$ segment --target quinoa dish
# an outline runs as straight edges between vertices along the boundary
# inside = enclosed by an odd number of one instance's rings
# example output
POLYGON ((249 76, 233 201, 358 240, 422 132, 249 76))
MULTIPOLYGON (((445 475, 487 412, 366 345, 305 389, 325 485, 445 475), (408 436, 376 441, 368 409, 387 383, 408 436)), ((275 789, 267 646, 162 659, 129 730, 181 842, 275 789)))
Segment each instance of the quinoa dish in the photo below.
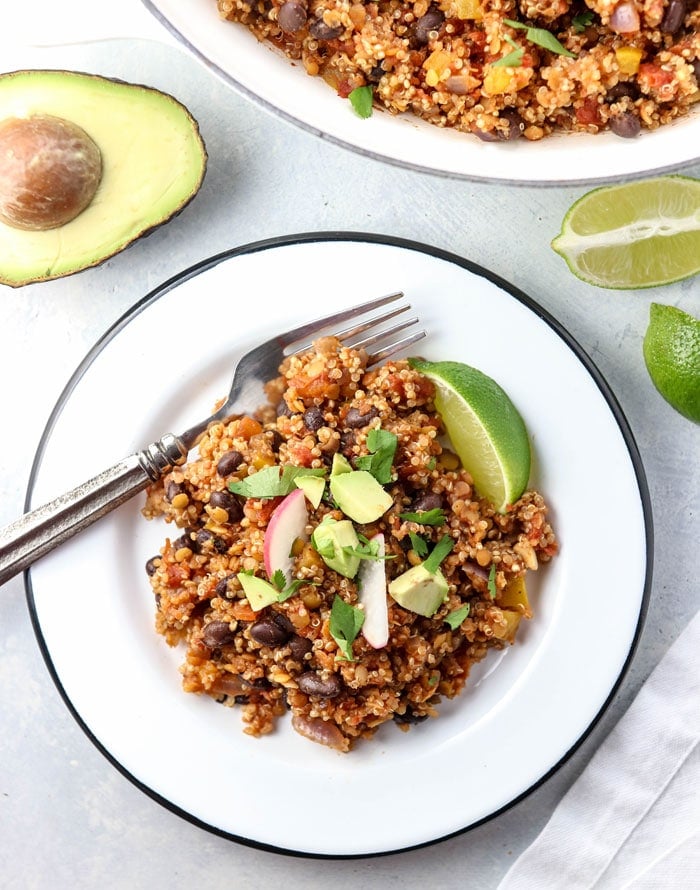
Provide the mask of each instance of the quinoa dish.
POLYGON ((355 0, 216 0, 220 17, 241 24, 301 65, 309 75, 321 77, 364 118, 376 107, 394 114, 409 112, 432 124, 473 134, 485 141, 508 141, 521 137, 535 141, 555 132, 575 131, 593 134, 607 130, 629 139, 688 113, 700 97, 700 9, 697 0, 478 0, 383 0, 374 3, 355 0))
POLYGON ((532 617, 525 577, 557 554, 558 546, 542 494, 528 489, 502 512, 476 493, 472 479, 453 451, 434 403, 435 384, 403 358, 368 369, 366 353, 325 336, 305 352, 284 359, 277 378, 266 384, 267 403, 252 414, 210 425, 187 464, 173 469, 148 490, 144 516, 165 519, 175 530, 145 566, 156 601, 155 628, 170 646, 183 646, 182 685, 186 692, 204 694, 240 712, 245 732, 256 737, 272 732, 278 719, 289 713, 294 730, 309 739, 345 753, 390 720, 402 731, 438 714, 440 699, 458 696, 472 667, 491 651, 513 644, 521 621, 532 617))

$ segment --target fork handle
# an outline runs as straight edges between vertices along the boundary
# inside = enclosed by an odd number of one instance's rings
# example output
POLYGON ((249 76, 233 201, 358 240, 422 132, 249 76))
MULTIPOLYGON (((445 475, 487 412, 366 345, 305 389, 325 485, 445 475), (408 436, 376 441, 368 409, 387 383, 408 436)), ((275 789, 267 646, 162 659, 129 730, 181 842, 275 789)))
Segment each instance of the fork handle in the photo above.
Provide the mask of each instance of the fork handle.
POLYGON ((166 472, 186 458, 187 450, 181 439, 169 434, 145 449, 130 456, 65 494, 26 514, 0 531, 0 585, 70 538, 156 481, 166 472))

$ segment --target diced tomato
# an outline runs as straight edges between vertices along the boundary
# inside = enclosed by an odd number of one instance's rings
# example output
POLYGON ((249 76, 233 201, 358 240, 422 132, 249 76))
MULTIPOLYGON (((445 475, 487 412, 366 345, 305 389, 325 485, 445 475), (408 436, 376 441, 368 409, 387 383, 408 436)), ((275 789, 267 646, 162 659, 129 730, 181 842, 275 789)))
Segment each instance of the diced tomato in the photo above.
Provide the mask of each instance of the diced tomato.
POLYGON ((641 85, 652 91, 656 91, 673 81, 673 74, 654 63, 650 62, 646 62, 639 65, 638 78, 641 85))
POLYGON ((597 98, 593 96, 586 98, 581 106, 577 108, 575 113, 577 121, 583 125, 601 125, 601 120, 599 116, 599 108, 597 98))
POLYGON ((352 91, 353 87, 347 79, 343 79, 345 80, 340 81, 337 87, 337 91, 338 95, 342 98, 347 98, 352 91))

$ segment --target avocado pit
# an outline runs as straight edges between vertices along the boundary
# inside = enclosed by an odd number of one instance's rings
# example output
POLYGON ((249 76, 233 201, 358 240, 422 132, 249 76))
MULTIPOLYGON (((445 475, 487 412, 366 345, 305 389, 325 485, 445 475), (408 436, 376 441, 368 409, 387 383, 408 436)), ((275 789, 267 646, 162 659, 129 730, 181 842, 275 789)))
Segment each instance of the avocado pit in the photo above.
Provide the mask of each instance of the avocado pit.
POLYGON ((32 231, 42 231, 61 227, 77 217, 92 202, 102 177, 102 157, 99 147, 83 129, 71 121, 51 115, 37 114, 26 117, 8 118, 0 122, 0 220, 13 228, 32 231))

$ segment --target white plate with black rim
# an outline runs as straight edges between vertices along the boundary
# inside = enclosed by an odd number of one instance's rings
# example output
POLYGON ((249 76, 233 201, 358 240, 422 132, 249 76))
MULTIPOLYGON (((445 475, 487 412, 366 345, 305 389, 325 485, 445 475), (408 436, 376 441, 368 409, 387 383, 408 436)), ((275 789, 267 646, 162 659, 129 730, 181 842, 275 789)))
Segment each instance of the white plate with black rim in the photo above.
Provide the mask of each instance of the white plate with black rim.
POLYGON ((36 564, 27 575, 28 602, 38 639, 54 680, 77 721, 108 759, 141 789, 178 814, 218 834, 249 844, 301 855, 347 857, 380 854, 428 844, 478 825, 522 798, 552 773, 586 736, 613 695, 632 656, 643 622, 651 576, 651 517, 644 472, 629 427, 611 391, 591 361, 556 320, 515 287, 464 259, 414 243, 370 235, 316 233, 260 242, 213 257, 166 282, 139 302, 95 345, 67 385, 46 428, 34 464, 27 504, 36 506, 170 431, 178 432, 208 413, 216 400, 227 392, 235 357, 273 333, 342 307, 402 288, 430 334, 419 351, 430 360, 451 359, 473 364, 502 383, 526 420, 535 456, 531 485, 544 492, 561 545, 559 556, 540 570, 530 588, 535 612, 512 647, 490 656, 475 669, 462 696, 440 706, 440 716, 402 733, 391 723, 344 755, 297 736, 283 716, 275 733, 258 740, 243 734, 238 711, 181 691, 178 668, 183 652, 168 648, 153 628, 154 606, 144 567, 166 536, 164 524, 143 520, 138 497, 36 564))

